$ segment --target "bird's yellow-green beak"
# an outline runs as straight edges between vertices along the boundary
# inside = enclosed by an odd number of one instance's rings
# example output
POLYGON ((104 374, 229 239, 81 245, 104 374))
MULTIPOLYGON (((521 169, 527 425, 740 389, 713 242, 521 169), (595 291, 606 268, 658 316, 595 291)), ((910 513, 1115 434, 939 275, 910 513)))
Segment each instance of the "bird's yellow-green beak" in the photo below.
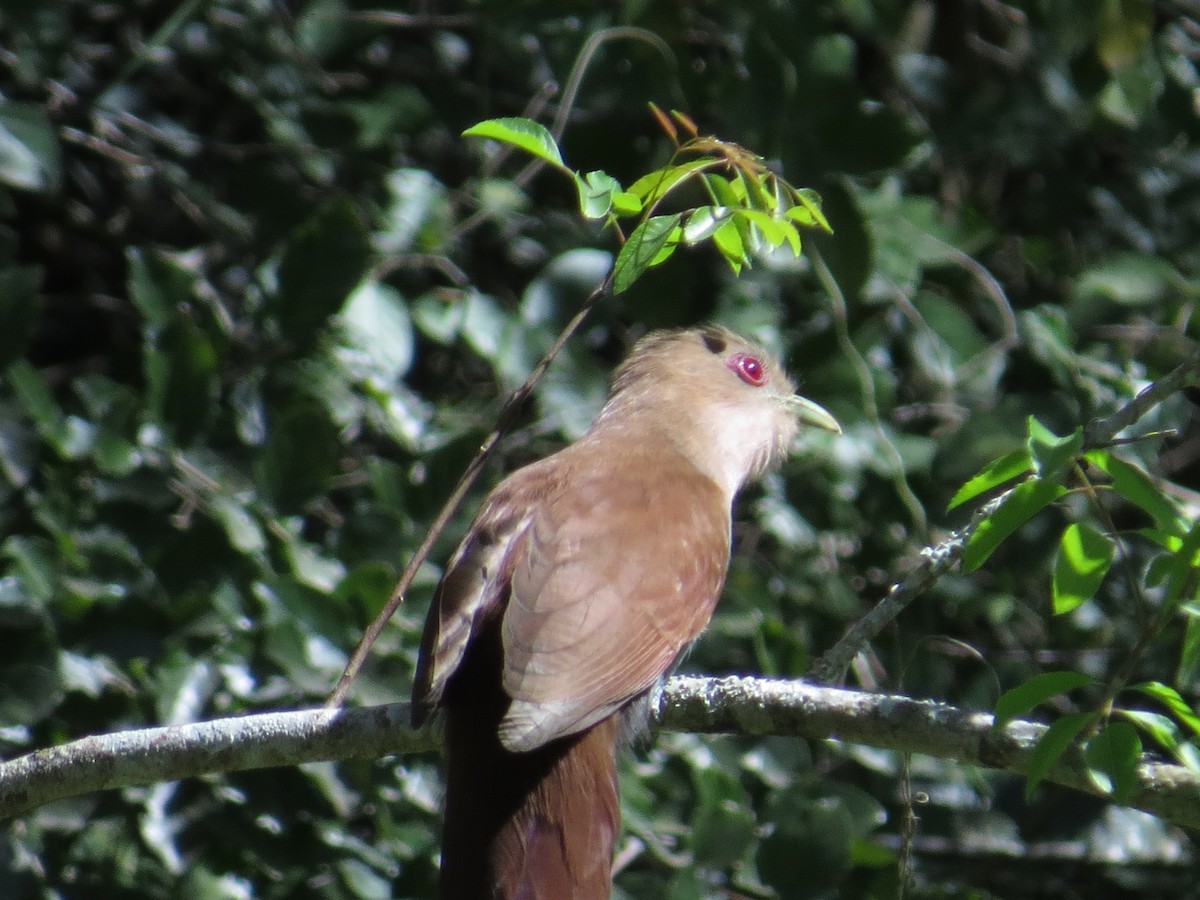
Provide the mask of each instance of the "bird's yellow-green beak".
POLYGON ((828 410, 811 400, 799 395, 791 395, 786 401, 789 408, 804 424, 822 429, 835 434, 842 434, 842 429, 838 421, 828 410))

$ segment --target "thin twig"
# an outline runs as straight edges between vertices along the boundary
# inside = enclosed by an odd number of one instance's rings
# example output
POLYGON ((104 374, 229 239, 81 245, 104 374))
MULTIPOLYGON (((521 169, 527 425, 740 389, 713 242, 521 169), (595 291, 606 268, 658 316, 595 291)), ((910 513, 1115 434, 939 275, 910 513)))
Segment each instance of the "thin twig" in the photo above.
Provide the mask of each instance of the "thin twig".
POLYGON ((519 410, 565 343, 579 327, 590 312, 611 290, 611 272, 586 300, 524 382, 509 398, 497 418, 496 425, 481 446, 431 525, 424 538, 405 569, 383 608, 365 631, 325 705, 328 709, 341 706, 350 687, 387 622, 401 604, 419 568, 427 558, 434 544, 495 449, 501 437, 509 429, 519 410))

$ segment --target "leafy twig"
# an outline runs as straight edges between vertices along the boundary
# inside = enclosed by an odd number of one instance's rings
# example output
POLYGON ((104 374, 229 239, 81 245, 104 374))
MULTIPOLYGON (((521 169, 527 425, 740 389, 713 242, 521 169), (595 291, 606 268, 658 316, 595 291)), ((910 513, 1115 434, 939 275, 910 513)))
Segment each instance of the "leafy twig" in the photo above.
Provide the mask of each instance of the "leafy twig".
MULTIPOLYGON (((856 654, 902 612, 911 601, 926 591, 962 558, 971 536, 979 525, 993 514, 1011 494, 1010 489, 977 508, 968 524, 942 541, 921 551, 922 562, 890 590, 878 604, 851 626, 844 636, 816 661, 807 677, 822 684, 838 683, 856 654)), ((1113 414, 1091 422, 1084 428, 1082 450, 1093 449, 1107 445, 1123 430, 1138 420, 1155 406, 1200 376, 1200 349, 1170 372, 1149 385, 1113 414)))

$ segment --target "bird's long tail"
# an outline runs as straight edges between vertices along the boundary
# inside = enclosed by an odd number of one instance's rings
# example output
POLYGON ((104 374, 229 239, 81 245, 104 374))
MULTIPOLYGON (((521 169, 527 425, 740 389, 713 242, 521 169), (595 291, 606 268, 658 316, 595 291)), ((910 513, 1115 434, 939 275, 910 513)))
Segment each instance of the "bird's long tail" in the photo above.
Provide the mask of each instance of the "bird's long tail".
POLYGON ((528 753, 512 753, 502 746, 497 736, 498 719, 477 709, 459 707, 448 710, 446 730, 447 764, 447 792, 442 850, 440 900, 609 900, 613 849, 619 826, 619 797, 614 753, 619 721, 614 716, 580 734, 553 742, 528 753))

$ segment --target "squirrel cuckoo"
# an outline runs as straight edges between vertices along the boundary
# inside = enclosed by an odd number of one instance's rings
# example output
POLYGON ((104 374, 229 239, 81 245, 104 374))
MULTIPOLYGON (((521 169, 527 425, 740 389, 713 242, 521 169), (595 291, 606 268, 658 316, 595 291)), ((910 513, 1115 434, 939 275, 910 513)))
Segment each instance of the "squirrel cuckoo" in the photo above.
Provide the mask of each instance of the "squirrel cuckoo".
POLYGON ((764 351, 721 327, 651 333, 638 342, 614 374, 609 398, 586 434, 568 447, 507 477, 490 493, 445 571, 426 620, 413 692, 412 722, 419 727, 437 706, 445 709, 446 794, 440 890, 442 900, 607 900, 611 889, 613 849, 620 823, 615 759, 625 711, 655 687, 709 622, 729 562, 732 500, 743 485, 782 460, 801 425, 841 431, 834 417, 796 393, 781 367, 764 351))

